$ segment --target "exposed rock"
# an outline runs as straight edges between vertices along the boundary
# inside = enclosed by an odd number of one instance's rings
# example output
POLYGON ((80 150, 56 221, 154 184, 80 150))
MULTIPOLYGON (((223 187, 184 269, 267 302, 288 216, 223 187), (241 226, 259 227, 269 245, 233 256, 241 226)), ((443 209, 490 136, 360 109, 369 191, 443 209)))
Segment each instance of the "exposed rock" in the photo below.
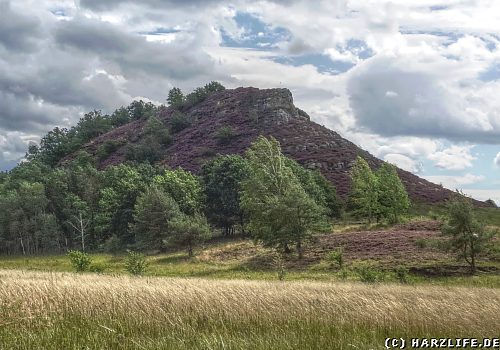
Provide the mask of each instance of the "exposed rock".
MULTIPOLYGON (((308 114, 294 106, 291 92, 287 89, 274 89, 238 88, 233 90, 227 90, 212 94, 204 101, 184 111, 194 121, 191 126, 174 135, 173 144, 166 149, 166 153, 162 162, 172 167, 180 167, 195 172, 199 171, 203 162, 218 153, 222 154, 237 153, 242 154, 259 135, 274 136, 281 144, 284 153, 310 169, 318 169, 336 186, 339 194, 345 198, 351 188, 349 172, 358 154, 364 157, 372 168, 378 168, 383 162, 344 138, 337 133, 311 121, 308 114), (235 132, 235 138, 227 144, 221 145, 213 136, 222 126, 230 126, 235 132)), ((397 170, 412 199, 430 203, 441 202, 449 198, 452 192, 437 185, 422 179, 404 170, 397 170)), ((88 152, 95 154, 100 144, 110 139, 127 139, 131 142, 138 142, 144 121, 140 119, 100 136, 84 147, 88 152)), ((124 161, 125 150, 123 146, 101 163, 101 168, 124 161)), ((173 114, 172 108, 165 108, 159 111, 159 117, 166 123, 173 114)))

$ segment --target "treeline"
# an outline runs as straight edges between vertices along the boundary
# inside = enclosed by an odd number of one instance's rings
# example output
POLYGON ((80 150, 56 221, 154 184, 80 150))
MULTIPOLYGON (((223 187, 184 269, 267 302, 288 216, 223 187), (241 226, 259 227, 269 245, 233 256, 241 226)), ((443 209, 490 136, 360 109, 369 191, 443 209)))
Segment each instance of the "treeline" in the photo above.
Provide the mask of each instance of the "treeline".
MULTIPOLYGON (((55 127, 42 138, 39 145, 31 145, 28 150, 27 160, 36 160, 51 167, 56 166, 63 158, 74 153, 91 140, 116 128, 134 121, 143 119, 148 121, 140 134, 141 140, 137 145, 129 145, 126 154, 127 160, 139 162, 146 162, 153 163, 159 160, 164 149, 171 141, 170 134, 175 133, 190 125, 191 121, 184 115, 183 111, 201 102, 215 92, 223 91, 225 87, 217 82, 211 82, 203 87, 199 87, 185 96, 179 88, 173 88, 168 92, 167 103, 177 111, 166 127, 157 117, 157 113, 166 106, 157 106, 150 102, 134 101, 128 106, 119 108, 109 115, 96 110, 84 115, 74 127, 68 128, 55 127)), ((118 141, 110 140, 102 145, 98 151, 97 157, 102 160, 122 145, 118 141)))
MULTIPOLYGON (((385 164, 374 173, 362 158, 358 157, 352 172, 353 182, 352 191, 345 205, 338 198, 335 187, 317 171, 308 170, 282 154, 279 143, 273 138, 259 137, 244 155, 219 155, 204 164, 198 176, 182 169, 170 169, 156 164, 170 141, 170 134, 180 131, 192 123, 182 112, 216 92, 225 90, 221 84, 212 82, 185 96, 180 89, 173 88, 169 93, 167 101, 176 111, 166 126, 156 115, 160 107, 139 100, 108 115, 95 111, 87 114, 71 129, 56 128, 43 137, 39 146, 31 146, 24 161, 9 172, 0 174, 0 254, 41 254, 66 251, 72 249, 117 253, 129 249, 152 252, 165 250, 170 247, 184 247, 191 256, 195 247, 218 231, 227 236, 237 233, 250 235, 256 240, 281 252, 290 252, 294 247, 301 257, 305 242, 315 233, 329 229, 331 220, 347 214, 361 218, 396 221, 407 211, 409 204, 408 196, 393 166, 385 164), (79 150, 83 144, 114 128, 138 119, 146 119, 136 143, 124 145, 112 140, 102 143, 95 156, 79 150), (126 162, 99 171, 95 165, 121 146, 127 146, 126 162), (71 154, 63 164, 61 160, 71 154)), ((232 131, 223 129, 218 136, 220 142, 226 142, 232 131)))
POLYGON ((132 163, 113 166, 101 171, 95 168, 92 157, 82 152, 66 166, 52 168, 38 160, 24 162, 8 173, 3 173, 0 182, 0 252, 4 254, 35 254, 64 251, 68 249, 97 250, 116 252, 129 248, 150 251, 162 251, 171 246, 184 246, 191 254, 195 245, 209 237, 214 228, 218 228, 226 235, 232 235, 236 231, 249 232, 259 237, 264 234, 258 226, 267 226, 278 235, 291 230, 295 236, 310 235, 312 227, 303 232, 299 227, 289 227, 295 220, 302 225, 314 216, 301 216, 302 211, 310 207, 323 219, 340 215, 340 204, 334 187, 320 174, 306 169, 281 154, 277 141, 260 138, 244 157, 236 155, 220 155, 205 164, 199 177, 181 169, 172 170, 146 163, 132 163), (254 157, 268 157, 261 147, 265 143, 273 144, 278 155, 265 161, 254 157), (260 193, 255 191, 256 181, 270 188, 260 193), (260 168, 266 166, 281 172, 271 176, 260 168), (264 205, 260 214, 252 205, 256 203, 264 205), (276 168, 269 162, 280 161, 280 168, 276 168), (258 195, 270 196, 274 193, 274 197, 254 197, 258 195), (270 223, 273 218, 284 221, 270 223))

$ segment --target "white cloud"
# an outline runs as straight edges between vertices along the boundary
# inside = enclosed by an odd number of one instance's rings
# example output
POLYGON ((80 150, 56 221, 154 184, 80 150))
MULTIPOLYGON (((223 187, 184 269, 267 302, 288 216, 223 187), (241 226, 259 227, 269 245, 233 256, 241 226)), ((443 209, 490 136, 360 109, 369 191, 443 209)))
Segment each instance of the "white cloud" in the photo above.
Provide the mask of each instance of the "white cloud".
POLYGON ((494 163, 498 166, 500 167, 500 152, 499 152, 494 159, 494 163))
POLYGON ((467 173, 469 174, 461 176, 447 176, 443 175, 427 176, 422 176, 427 180, 437 184, 441 184, 445 187, 451 190, 462 189, 464 185, 469 185, 481 182, 486 178, 482 175, 476 175, 467 173))
POLYGON ((429 155, 427 159, 434 161, 435 166, 439 168, 450 170, 462 170, 466 168, 472 167, 472 162, 477 158, 470 154, 472 146, 458 146, 454 145, 450 147, 441 151, 435 152, 429 155))
POLYGON ((415 160, 411 158, 401 154, 389 153, 384 156, 384 160, 401 168, 402 169, 415 173, 419 173, 422 169, 422 165, 415 160))
POLYGON ((478 200, 485 201, 489 199, 490 199, 494 200, 498 207, 499 205, 500 207, 500 189, 473 189, 463 188, 464 193, 478 200))

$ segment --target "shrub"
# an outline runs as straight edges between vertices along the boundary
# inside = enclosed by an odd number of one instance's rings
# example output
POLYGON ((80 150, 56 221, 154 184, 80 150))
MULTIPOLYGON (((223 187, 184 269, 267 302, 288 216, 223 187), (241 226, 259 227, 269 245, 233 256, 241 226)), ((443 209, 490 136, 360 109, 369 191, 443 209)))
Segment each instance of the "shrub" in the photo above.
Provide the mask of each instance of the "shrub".
POLYGON ((397 280, 401 283, 405 284, 409 282, 409 272, 408 268, 401 266, 400 266, 395 269, 395 273, 397 280))
POLYGON ((367 264, 361 264, 363 265, 358 265, 355 269, 361 281, 367 283, 374 283, 382 280, 383 279, 379 272, 372 266, 367 264))
POLYGON ((328 259, 329 261, 334 262, 342 269, 344 265, 343 252, 343 248, 341 247, 338 248, 328 254, 328 259))
POLYGON ((421 238, 415 241, 415 244, 418 248, 423 249, 427 247, 428 243, 425 239, 421 238))
POLYGON ((191 125, 191 121, 182 113, 178 112, 173 115, 169 123, 170 125, 170 130, 172 133, 176 133, 181 131, 191 125))
POLYGON ((286 274, 286 270, 285 263, 282 253, 278 252, 275 252, 274 257, 273 256, 274 263, 277 273, 278 278, 280 281, 284 280, 286 274))
POLYGON ((74 250, 70 250, 67 254, 69 258, 72 265, 76 272, 83 272, 88 270, 90 265, 92 261, 91 257, 86 253, 84 252, 74 250))
POLYGON ((90 272, 99 273, 103 273, 105 271, 106 267, 105 265, 99 264, 91 264, 88 270, 90 272))
POLYGON ((97 152, 97 156, 100 161, 105 160, 109 155, 117 150, 123 143, 122 141, 114 140, 108 140, 98 147, 97 152))
POLYGON ((140 253, 136 252, 129 251, 126 263, 126 269, 131 275, 138 276, 143 275, 147 267, 147 263, 144 255, 140 253))
POLYGON ((229 126, 224 126, 217 130, 215 134, 215 138, 217 139, 218 143, 222 145, 226 145, 230 143, 230 142, 235 136, 235 134, 233 128, 229 126))
POLYGON ((128 161, 134 161, 138 163, 147 162, 152 164, 161 159, 163 154, 161 145, 159 143, 151 142, 142 142, 144 143, 132 144, 128 145, 127 147, 125 156, 128 161))
POLYGON ((339 273, 339 277, 344 281, 347 279, 348 275, 348 270, 344 267, 340 269, 339 273))

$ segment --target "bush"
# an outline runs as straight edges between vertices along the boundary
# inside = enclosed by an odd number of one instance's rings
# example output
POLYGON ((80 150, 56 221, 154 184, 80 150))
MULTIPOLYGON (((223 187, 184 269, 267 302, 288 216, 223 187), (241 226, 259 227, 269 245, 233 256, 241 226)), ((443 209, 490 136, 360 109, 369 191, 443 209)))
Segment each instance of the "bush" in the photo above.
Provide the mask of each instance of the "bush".
POLYGON ((105 265, 99 264, 93 264, 89 267, 88 271, 90 272, 99 273, 103 273, 105 271, 106 267, 105 265))
POLYGON ((330 262, 334 262, 342 269, 344 265, 343 252, 343 248, 341 247, 338 248, 328 254, 328 259, 330 262))
POLYGON ((215 138, 217 139, 218 143, 222 145, 226 145, 230 143, 230 142, 235 136, 235 134, 233 128, 229 126, 224 126, 219 129, 215 134, 215 138))
POLYGON ((406 267, 400 266, 395 269, 395 273, 397 280, 401 283, 405 284, 409 282, 409 271, 406 267))
POLYGON ((178 112, 173 115, 169 123, 170 125, 170 129, 171 133, 175 133, 179 132, 188 127, 191 125, 191 121, 182 113, 178 112))
POLYGON ((355 269, 361 281, 367 283, 374 283, 382 280, 383 279, 379 272, 372 266, 367 264, 362 264, 364 265, 358 265, 355 269))
POLYGON ((125 156, 127 160, 132 161, 139 163, 146 162, 152 164, 156 162, 162 158, 163 153, 161 145, 159 143, 151 142, 145 142, 137 144, 131 144, 127 146, 126 152, 125 156))
POLYGON ((90 265, 92 261, 91 257, 86 253, 84 252, 74 250, 70 250, 67 254, 69 258, 72 265, 76 272, 83 272, 88 270, 90 265))
POLYGON ((108 140, 98 147, 97 152, 97 156, 100 161, 105 160, 111 153, 115 152, 118 148, 122 146, 123 142, 122 141, 112 140, 108 140))
POLYGON ((277 273, 278 279, 282 282, 285 278, 286 273, 286 269, 285 262, 283 256, 280 252, 275 252, 274 256, 273 257, 274 263, 277 273))
POLYGON ((147 264, 145 256, 143 254, 136 252, 129 251, 126 263, 126 269, 131 275, 138 276, 143 275, 147 267, 147 264))

